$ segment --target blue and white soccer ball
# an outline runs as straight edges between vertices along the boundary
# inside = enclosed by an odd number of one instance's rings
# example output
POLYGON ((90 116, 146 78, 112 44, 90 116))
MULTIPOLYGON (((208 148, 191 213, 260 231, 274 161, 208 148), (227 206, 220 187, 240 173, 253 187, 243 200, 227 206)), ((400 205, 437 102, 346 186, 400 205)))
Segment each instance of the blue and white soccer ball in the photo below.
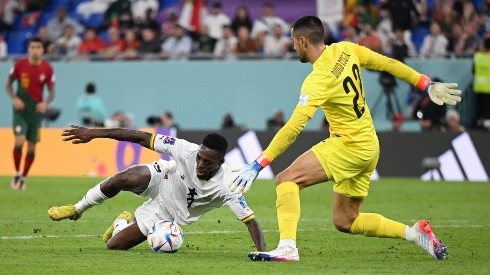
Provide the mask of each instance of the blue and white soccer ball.
POLYGON ((182 246, 184 239, 184 234, 180 226, 173 221, 169 220, 163 220, 155 223, 152 227, 147 237, 148 242, 153 251, 158 252, 172 253, 176 252, 182 246))

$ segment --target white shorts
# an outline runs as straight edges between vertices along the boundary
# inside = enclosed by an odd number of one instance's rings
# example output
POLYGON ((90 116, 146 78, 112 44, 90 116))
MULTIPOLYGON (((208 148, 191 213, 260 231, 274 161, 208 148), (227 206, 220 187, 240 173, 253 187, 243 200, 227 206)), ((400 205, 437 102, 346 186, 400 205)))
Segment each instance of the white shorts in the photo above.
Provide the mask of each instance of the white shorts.
POLYGON ((151 178, 147 189, 140 194, 140 196, 151 198, 135 210, 135 218, 140 231, 146 236, 147 236, 154 223, 163 220, 171 220, 175 219, 171 215, 159 200, 158 193, 162 182, 166 181, 165 174, 167 173, 158 172, 154 166, 158 164, 159 167, 168 167, 174 165, 174 161, 167 161, 159 159, 161 160, 146 165, 151 173, 151 178))

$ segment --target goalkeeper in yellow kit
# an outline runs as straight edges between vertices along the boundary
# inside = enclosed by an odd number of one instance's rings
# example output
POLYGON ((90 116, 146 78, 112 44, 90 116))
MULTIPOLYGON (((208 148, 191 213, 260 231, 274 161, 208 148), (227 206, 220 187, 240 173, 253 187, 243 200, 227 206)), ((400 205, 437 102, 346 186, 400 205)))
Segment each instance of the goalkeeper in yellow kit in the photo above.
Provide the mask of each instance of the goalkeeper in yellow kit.
POLYGON ((252 163, 245 165, 230 185, 230 189, 240 192, 248 190, 262 168, 270 164, 291 145, 318 108, 322 109, 330 125, 330 138, 320 142, 299 157, 285 170, 276 176, 276 202, 280 239, 278 247, 271 252, 254 252, 247 254, 251 260, 298 261, 299 255, 296 246, 296 232, 300 214, 300 203, 299 190, 306 187, 330 180, 333 182, 333 224, 341 232, 371 236, 403 239, 414 242, 420 246, 436 259, 445 259, 447 255, 446 248, 434 234, 427 221, 422 220, 410 226, 386 218, 380 214, 359 212, 361 205, 368 192, 371 175, 374 171, 379 157, 379 144, 370 112, 365 99, 365 88, 362 83, 361 67, 387 72, 429 93, 430 99, 438 105, 447 104, 454 105, 462 100, 456 83, 434 83, 427 77, 400 62, 376 53, 357 44, 346 42, 335 43, 326 47, 323 42, 323 25, 319 18, 312 16, 306 16, 296 21, 292 27, 291 38, 302 63, 311 62, 313 69, 303 82, 299 102, 289 120, 277 133, 265 151, 252 163))

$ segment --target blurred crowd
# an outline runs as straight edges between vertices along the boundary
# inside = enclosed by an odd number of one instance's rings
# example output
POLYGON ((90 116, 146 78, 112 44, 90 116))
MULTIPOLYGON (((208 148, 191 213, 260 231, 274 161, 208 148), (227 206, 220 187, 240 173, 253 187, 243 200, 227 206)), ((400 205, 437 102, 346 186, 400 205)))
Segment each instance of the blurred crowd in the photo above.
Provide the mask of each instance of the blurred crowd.
MULTIPOLYGON (((42 38, 45 44, 45 52, 53 58, 126 59, 155 58, 169 59, 200 58, 279 58, 295 56, 289 37, 291 23, 282 18, 281 14, 276 14, 274 1, 263 3, 260 16, 252 17, 246 4, 239 5, 234 2, 194 0, 177 1, 174 6, 164 6, 165 1, 148 0, 0 0, 0 58, 6 58, 9 53, 16 54, 23 50, 14 41, 20 30, 25 29, 42 38), (234 14, 226 14, 223 10, 223 5, 236 5, 234 14), (55 10, 50 10, 56 3, 60 3, 55 10)), ((478 51, 490 27, 490 0, 344 0, 344 19, 334 24, 325 24, 325 43, 330 44, 339 41, 352 41, 401 60, 406 57, 434 58, 455 57, 468 57, 478 51)))

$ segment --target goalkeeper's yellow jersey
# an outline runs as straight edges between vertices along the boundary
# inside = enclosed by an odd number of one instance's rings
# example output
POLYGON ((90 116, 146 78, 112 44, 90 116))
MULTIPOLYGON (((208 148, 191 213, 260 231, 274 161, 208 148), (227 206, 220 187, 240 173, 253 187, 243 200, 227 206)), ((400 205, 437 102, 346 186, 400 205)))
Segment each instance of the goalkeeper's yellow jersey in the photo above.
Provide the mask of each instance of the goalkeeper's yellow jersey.
POLYGON ((360 148, 373 145, 378 141, 370 112, 365 100, 365 92, 370 89, 362 84, 362 68, 385 71, 415 86, 422 75, 405 64, 377 53, 367 48, 351 42, 341 42, 327 46, 319 58, 312 64, 313 70, 305 79, 301 88, 299 102, 286 125, 277 133, 263 154, 272 161, 285 151, 294 141, 318 108, 322 109, 330 125, 330 135, 340 138, 346 145, 352 148, 360 148))

